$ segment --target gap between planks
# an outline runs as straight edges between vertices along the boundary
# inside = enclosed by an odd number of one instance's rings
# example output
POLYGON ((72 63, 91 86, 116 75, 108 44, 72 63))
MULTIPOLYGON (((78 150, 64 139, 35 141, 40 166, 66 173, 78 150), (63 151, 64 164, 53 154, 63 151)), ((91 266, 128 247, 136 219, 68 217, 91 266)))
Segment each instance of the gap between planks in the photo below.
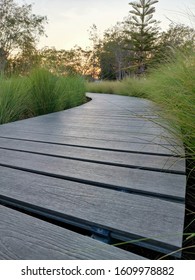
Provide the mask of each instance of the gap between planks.
POLYGON ((88 159, 76 157, 57 155, 59 154, 46 153, 35 151, 31 151, 23 149, 22 150, 18 148, 10 148, 0 147, 0 149, 5 150, 21 152, 29 153, 30 154, 34 154, 52 157, 58 158, 67 159, 84 162, 94 163, 108 165, 118 167, 116 166, 121 167, 135 169, 150 171, 166 173, 181 175, 185 175, 186 173, 185 171, 177 170, 171 167, 170 165, 170 169, 166 169, 162 167, 163 168, 158 167, 156 168, 148 166, 149 167, 139 165, 127 164, 111 162, 105 161, 88 159))
POLYGON ((115 260, 119 259, 124 260, 136 260, 145 259, 143 257, 100 242, 91 238, 79 234, 66 229, 41 220, 0 205, 1 216, 0 227, 3 230, 0 235, 0 241, 1 245, 0 250, 0 259, 3 260, 103 260, 115 260))
MULTIPOLYGON (((120 149, 99 147, 94 146, 76 145, 78 144, 61 143, 52 141, 38 140, 34 139, 30 139, 14 137, 10 137, 2 136, 0 134, 0 138, 4 139, 17 140, 31 142, 39 143, 52 144, 61 146, 76 147, 86 149, 100 150, 107 151, 116 152, 137 154, 146 155, 167 157, 180 158, 184 158, 181 156, 176 154, 170 153, 166 153, 158 152, 160 153, 154 152, 148 152, 140 150, 137 151, 135 150, 120 149)), ((139 143, 133 143, 143 147, 144 144, 139 143)), ((147 143, 146 145, 152 146, 156 144, 153 144, 147 143)), ((169 150, 168 147, 167 150, 169 150)))
MULTIPOLYGON (((108 236, 108 244, 113 246, 112 241, 113 239, 117 239, 118 241, 123 242, 129 244, 136 244, 136 246, 159 252, 163 254, 168 254, 171 252, 177 251, 178 247, 163 242, 158 240, 157 242, 154 235, 153 238, 148 238, 130 233, 132 232, 126 233, 119 229, 113 228, 107 228, 106 226, 100 225, 95 222, 93 222, 77 218, 77 217, 66 214, 31 204, 8 197, 0 195, 0 205, 4 206, 17 211, 44 221, 46 221, 50 224, 54 224, 58 221, 64 229, 68 229, 69 227, 73 227, 73 231, 74 233, 76 228, 78 231, 83 229, 91 233, 91 235, 96 234, 99 232, 106 232, 106 236, 99 234, 100 238, 106 240, 108 236)), ((180 252, 177 252, 172 255, 173 256, 180 258, 181 254, 180 252)))

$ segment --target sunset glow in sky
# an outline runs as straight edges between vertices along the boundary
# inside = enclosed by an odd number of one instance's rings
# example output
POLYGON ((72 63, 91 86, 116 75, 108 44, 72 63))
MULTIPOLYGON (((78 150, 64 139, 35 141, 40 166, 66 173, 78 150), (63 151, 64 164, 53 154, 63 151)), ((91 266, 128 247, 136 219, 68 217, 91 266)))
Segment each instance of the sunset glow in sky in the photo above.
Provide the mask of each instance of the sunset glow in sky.
MULTIPOLYGON (((75 45, 78 45, 82 47, 89 46, 91 42, 88 40, 89 34, 88 30, 94 23, 102 34, 105 29, 106 29, 114 25, 117 21, 121 21, 128 15, 130 8, 128 4, 131 0, 100 0, 96 1, 90 0, 24 0, 14 0, 18 3, 21 4, 25 3, 30 4, 34 3, 33 8, 33 13, 48 17, 49 22, 46 27, 47 38, 42 38, 39 45, 40 48, 47 46, 51 47, 53 46, 59 49, 69 49, 75 45)), ((161 25, 162 29, 166 29, 170 23, 170 19, 178 23, 184 23, 195 28, 195 0, 160 0, 155 6, 156 8, 155 19, 161 21, 161 25)))

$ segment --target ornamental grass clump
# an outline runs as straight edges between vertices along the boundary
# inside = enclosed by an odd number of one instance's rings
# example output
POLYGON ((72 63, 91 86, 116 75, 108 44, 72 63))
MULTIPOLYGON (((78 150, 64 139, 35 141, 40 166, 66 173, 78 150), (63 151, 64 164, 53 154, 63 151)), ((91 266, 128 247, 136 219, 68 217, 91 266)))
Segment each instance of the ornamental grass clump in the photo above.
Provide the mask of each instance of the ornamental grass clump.
POLYGON ((86 92, 84 80, 78 76, 68 76, 64 77, 55 75, 45 69, 37 68, 32 71, 27 77, 16 77, 6 78, 2 76, 0 78, 0 124, 11 122, 22 119, 59 111, 83 104, 86 100, 85 92, 86 92))
POLYGON ((0 81, 0 124, 11 122, 21 119, 25 117, 29 114, 29 97, 28 92, 29 88, 29 84, 26 78, 11 78, 7 79, 1 76, 0 81))

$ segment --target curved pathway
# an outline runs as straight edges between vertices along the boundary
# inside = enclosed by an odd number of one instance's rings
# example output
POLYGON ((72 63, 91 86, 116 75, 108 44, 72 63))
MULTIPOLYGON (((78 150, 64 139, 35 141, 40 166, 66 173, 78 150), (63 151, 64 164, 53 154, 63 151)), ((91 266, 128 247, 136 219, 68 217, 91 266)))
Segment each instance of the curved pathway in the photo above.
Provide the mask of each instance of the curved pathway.
MULTIPOLYGON (((93 100, 79 107, 64 111, 6 124, 0 126, 0 207, 1 211, 0 230, 0 259, 142 259, 143 257, 112 246, 115 240, 122 242, 127 241, 132 242, 141 247, 165 254, 179 250, 182 246, 185 206, 185 192, 186 184, 184 152, 182 144, 174 135, 170 128, 158 115, 158 108, 147 100, 123 96, 99 94, 87 94, 93 100)), ((180 258, 180 253, 175 253, 176 257, 180 258)))

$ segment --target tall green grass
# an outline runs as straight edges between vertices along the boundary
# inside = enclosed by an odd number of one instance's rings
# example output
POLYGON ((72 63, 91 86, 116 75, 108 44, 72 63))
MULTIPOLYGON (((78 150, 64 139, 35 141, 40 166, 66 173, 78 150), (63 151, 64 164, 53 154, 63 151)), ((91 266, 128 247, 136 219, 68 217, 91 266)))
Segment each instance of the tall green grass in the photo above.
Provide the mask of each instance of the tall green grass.
POLYGON ((124 85, 121 82, 117 81, 99 81, 97 82, 87 82, 87 91, 90 92, 102 93, 115 94, 121 94, 122 85, 124 85))
POLYGON ((56 99, 57 105, 59 110, 62 110, 74 107, 84 103, 86 100, 85 91, 86 93, 86 88, 85 81, 80 77, 68 76, 66 77, 60 77, 56 83, 55 87, 55 91, 58 97, 58 99, 56 99))
POLYGON ((54 112, 57 110, 57 106, 58 104, 57 99, 59 98, 55 90, 56 83, 58 78, 48 71, 44 69, 36 69, 31 72, 28 82, 29 82, 29 90, 28 92, 30 100, 30 104, 33 115, 40 115, 49 113, 54 112))
POLYGON ((88 82, 86 86, 87 86, 87 90, 88 92, 105 93, 112 94, 125 95, 137 97, 147 97, 146 95, 145 88, 145 84, 143 80, 139 80, 136 78, 128 78, 121 81, 106 81, 92 82, 88 82))
POLYGON ((171 125, 178 130, 178 137, 180 137, 185 145, 187 153, 187 155, 195 160, 195 52, 187 53, 182 53, 180 52, 176 54, 175 59, 162 66, 158 69, 153 70, 150 76, 145 82, 145 88, 146 96, 160 105, 163 109, 165 118, 169 120, 171 125))
POLYGON ((85 81, 80 77, 74 76, 60 77, 56 76, 44 69, 35 69, 30 73, 28 77, 14 77, 7 79, 4 77, 0 77, 0 124, 15 121, 21 119, 58 111, 73 107, 81 104, 85 102, 85 81))
POLYGON ((160 67, 160 69, 153 70, 150 76, 145 82, 145 91, 147 96, 152 100, 159 104, 163 108, 164 116, 169 122, 170 126, 174 127, 177 137, 181 139, 185 146, 186 158, 187 185, 186 192, 186 213, 185 217, 184 240, 183 248, 184 258, 194 258, 195 238, 195 190, 194 186, 195 176, 195 54, 193 51, 190 53, 177 53, 175 59, 160 67))
POLYGON ((5 79, 4 77, 0 77, 0 124, 15 121, 29 114, 29 95, 28 97, 29 84, 26 78, 15 78, 5 79))

